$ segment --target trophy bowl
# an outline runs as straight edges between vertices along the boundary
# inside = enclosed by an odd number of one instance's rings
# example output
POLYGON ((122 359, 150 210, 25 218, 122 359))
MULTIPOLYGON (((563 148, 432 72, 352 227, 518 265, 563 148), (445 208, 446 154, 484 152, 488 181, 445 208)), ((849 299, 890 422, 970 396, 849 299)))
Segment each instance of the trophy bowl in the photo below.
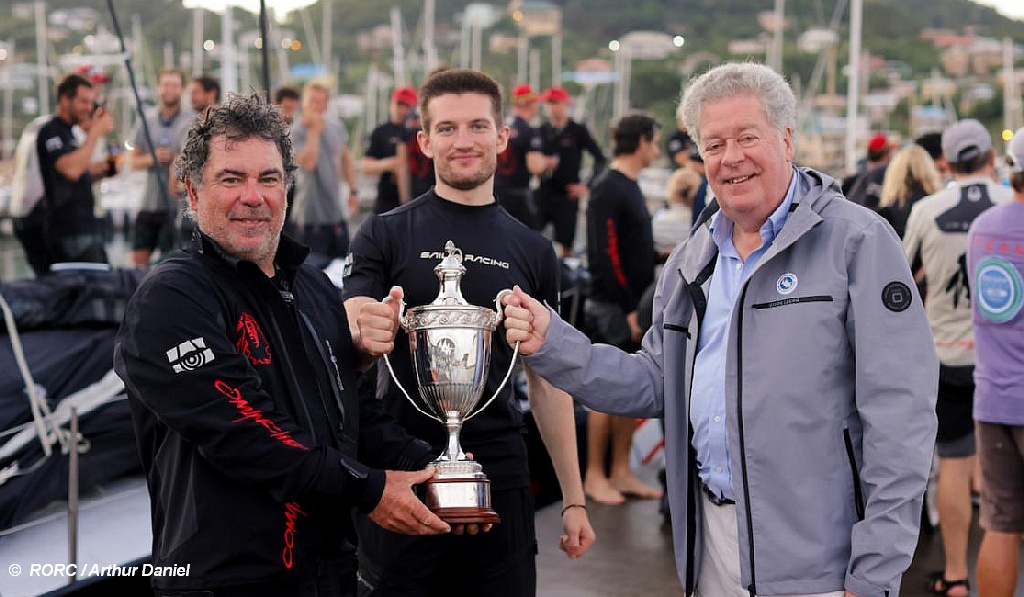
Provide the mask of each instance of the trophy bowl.
POLYGON ((487 407, 501 393, 512 371, 518 351, 517 346, 505 377, 493 395, 482 407, 478 407, 488 379, 492 334, 502 317, 501 298, 511 290, 503 290, 495 297, 495 309, 474 306, 465 301, 461 292, 461 279, 466 270, 462 263, 462 252, 449 240, 445 247, 445 258, 434 268, 441 285, 439 296, 430 304, 405 310, 404 302, 400 307, 399 320, 408 335, 419 395, 426 410, 411 398, 399 381, 386 354, 385 361, 396 385, 419 412, 444 424, 448 432, 447 446, 439 458, 431 463, 438 471, 425 485, 425 503, 444 521, 457 524, 469 523, 490 524, 499 522, 499 516, 491 507, 490 482, 482 471, 481 465, 467 457, 460 445, 459 434, 464 423, 487 407))

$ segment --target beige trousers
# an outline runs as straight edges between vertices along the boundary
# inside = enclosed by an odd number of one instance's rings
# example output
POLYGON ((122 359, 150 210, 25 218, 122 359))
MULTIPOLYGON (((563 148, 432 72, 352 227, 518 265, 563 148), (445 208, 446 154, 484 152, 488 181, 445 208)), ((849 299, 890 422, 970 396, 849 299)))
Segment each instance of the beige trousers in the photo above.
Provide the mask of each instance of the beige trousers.
MULTIPOLYGON (((705 493, 701 491, 704 515, 702 520, 703 540, 703 548, 700 574, 697 587, 696 597, 749 597, 749 593, 742 586, 740 576, 739 546, 737 536, 736 505, 716 505, 711 502, 705 493)), ((783 597, 844 597, 845 591, 800 595, 780 596, 783 597)))

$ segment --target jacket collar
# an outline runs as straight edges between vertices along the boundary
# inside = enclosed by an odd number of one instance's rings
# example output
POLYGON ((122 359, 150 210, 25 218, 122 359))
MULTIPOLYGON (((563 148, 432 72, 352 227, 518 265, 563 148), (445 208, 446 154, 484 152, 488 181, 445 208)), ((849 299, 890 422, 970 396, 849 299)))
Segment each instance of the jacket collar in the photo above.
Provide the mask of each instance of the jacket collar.
MULTIPOLYGON (((214 240, 196 227, 190 242, 190 252, 197 254, 210 256, 223 262, 235 270, 257 266, 251 262, 241 260, 229 254, 214 240)), ((293 279, 295 273, 304 261, 310 251, 308 247, 283 234, 282 233, 275 258, 275 264, 284 272, 288 279, 293 279)))
MULTIPOLYGON (((831 201, 842 198, 838 181, 825 174, 808 168, 798 167, 794 170, 797 186, 789 216, 784 226, 759 263, 765 263, 772 257, 787 248, 807 232, 822 221, 821 213, 831 201)), ((694 281, 708 262, 717 256, 717 248, 711 237, 710 230, 710 220, 720 209, 717 199, 713 199, 700 215, 697 223, 692 229, 689 237, 685 242, 688 250, 676 252, 680 260, 676 267, 687 281, 694 281)))

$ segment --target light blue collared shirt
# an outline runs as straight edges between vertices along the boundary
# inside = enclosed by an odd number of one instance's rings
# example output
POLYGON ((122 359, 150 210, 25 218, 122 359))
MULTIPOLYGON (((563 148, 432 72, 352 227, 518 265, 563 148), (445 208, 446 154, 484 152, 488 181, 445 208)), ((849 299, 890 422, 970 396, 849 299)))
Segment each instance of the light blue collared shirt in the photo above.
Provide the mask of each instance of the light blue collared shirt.
POLYGON ((719 210, 710 222, 711 236, 718 248, 717 264, 711 278, 706 312, 700 329, 697 354, 694 368, 689 413, 694 430, 693 444, 696 451, 700 478, 715 494, 722 498, 735 499, 729 462, 725 389, 725 377, 729 331, 736 299, 743 285, 785 224, 794 198, 797 178, 793 175, 785 198, 760 229, 763 244, 742 261, 732 241, 733 223, 719 210))

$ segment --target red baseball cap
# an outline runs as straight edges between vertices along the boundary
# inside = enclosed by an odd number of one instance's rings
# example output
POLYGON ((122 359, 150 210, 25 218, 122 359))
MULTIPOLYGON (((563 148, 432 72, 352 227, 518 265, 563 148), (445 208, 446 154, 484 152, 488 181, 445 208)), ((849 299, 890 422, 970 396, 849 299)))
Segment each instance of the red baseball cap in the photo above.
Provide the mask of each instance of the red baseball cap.
POLYGON ((540 96, 542 100, 551 103, 562 103, 571 101, 571 96, 561 87, 556 86, 548 89, 540 96))
POLYGON ((391 98, 394 102, 407 105, 413 107, 417 105, 418 94, 415 88, 406 86, 408 87, 400 87, 395 89, 392 94, 391 98))
POLYGON ((76 68, 73 72, 88 77, 93 84, 101 84, 110 82, 111 78, 108 74, 92 66, 87 65, 83 65, 76 68))
POLYGON ((888 145, 888 139, 884 133, 879 132, 872 136, 867 143, 867 150, 874 152, 879 152, 884 150, 888 145))
POLYGON ((529 84, 524 83, 515 86, 512 90, 511 95, 512 100, 516 103, 533 101, 537 99, 538 95, 529 84))

